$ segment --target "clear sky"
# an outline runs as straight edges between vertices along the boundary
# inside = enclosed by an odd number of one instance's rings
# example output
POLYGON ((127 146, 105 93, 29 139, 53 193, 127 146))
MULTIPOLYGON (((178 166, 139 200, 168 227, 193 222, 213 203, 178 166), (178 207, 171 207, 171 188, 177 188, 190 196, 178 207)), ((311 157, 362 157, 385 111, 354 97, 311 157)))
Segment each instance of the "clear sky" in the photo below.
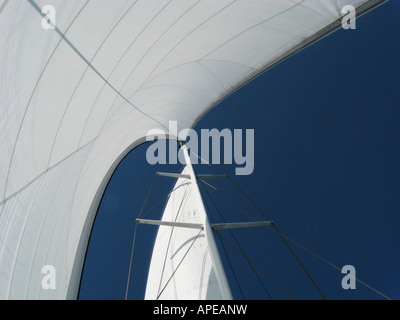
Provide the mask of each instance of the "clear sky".
MULTIPOLYGON (((340 268, 346 265, 354 265, 357 278, 393 299, 400 299, 400 60, 400 1, 392 0, 373 11, 357 19, 357 30, 339 30, 268 71, 229 97, 213 109, 196 125, 195 129, 255 129, 255 170, 251 176, 234 176, 234 166, 218 165, 219 170, 228 173, 278 227, 283 234, 340 268)), ((135 220, 140 211, 156 171, 178 172, 182 166, 150 166, 145 156, 148 145, 143 145, 130 153, 120 165, 109 184, 98 212, 89 246, 81 286, 80 299, 124 299, 128 273, 135 220)), ((246 255, 298 299, 320 299, 320 296, 277 234, 266 228, 233 231, 246 255)), ((218 242, 234 298, 239 299, 293 299, 288 294, 262 273, 258 272, 262 285, 244 258, 223 241, 218 242)), ((358 282, 355 290, 344 290, 340 284, 345 274, 289 241, 293 250, 311 275, 327 299, 385 299, 381 295, 358 282)), ((138 229, 128 299, 143 299, 147 274, 156 228, 140 225, 138 229)), ((242 203, 246 210, 256 215, 257 211, 227 179, 209 182, 219 187, 220 193, 204 185, 202 189, 204 199, 216 221, 222 221, 209 196, 227 221, 248 220, 220 194, 228 195, 242 203)), ((171 191, 174 179, 159 177, 146 204, 144 213, 171 191)), ((160 218, 165 201, 147 213, 149 218, 160 218)), ((205 165, 195 165, 195 172, 216 172, 205 165)), ((221 233, 228 241, 234 241, 229 232, 221 233)))

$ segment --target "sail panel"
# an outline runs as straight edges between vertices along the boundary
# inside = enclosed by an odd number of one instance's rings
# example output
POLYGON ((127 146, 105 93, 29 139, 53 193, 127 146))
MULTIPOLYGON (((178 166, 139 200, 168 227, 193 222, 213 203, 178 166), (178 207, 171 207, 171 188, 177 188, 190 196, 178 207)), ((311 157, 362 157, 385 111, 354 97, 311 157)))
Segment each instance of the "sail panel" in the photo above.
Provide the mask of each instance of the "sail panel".
POLYGON ((76 298, 89 236, 102 194, 117 165, 129 151, 144 142, 148 131, 156 128, 166 130, 170 120, 177 121, 179 130, 193 127, 203 115, 236 89, 277 63, 340 26, 341 8, 350 4, 358 8, 369 9, 383 1, 351 0, 303 1, 267 0, 178 1, 156 0, 122 0, 114 2, 106 0, 15 0, 2 2, 0 16, 0 66, 2 74, 0 81, 0 140, 2 148, 0 157, 0 299, 55 299, 76 298), (45 290, 41 285, 43 265, 53 265, 57 272, 57 290, 45 290), (42 28, 41 7, 51 4, 56 10, 56 30, 42 28))

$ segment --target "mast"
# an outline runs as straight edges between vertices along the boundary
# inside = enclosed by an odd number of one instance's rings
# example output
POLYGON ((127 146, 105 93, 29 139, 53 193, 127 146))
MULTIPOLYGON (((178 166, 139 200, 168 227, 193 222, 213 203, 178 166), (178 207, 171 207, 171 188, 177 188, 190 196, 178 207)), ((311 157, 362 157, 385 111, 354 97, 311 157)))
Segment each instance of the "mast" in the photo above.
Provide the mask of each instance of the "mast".
POLYGON ((214 237, 212 228, 211 228, 204 205, 199 188, 197 183, 197 179, 193 169, 187 147, 184 145, 182 149, 184 156, 194 193, 194 198, 197 203, 197 205, 201 217, 205 235, 212 261, 213 266, 222 296, 222 298, 228 300, 232 300, 232 296, 223 266, 214 237))
POLYGON ((174 173, 156 173, 160 176, 178 178, 173 190, 170 195, 161 220, 152 220, 139 218, 135 221, 140 224, 160 226, 158 232, 154 246, 149 271, 145 299, 151 300, 158 299, 178 300, 183 299, 188 300, 192 299, 203 300, 233 300, 232 295, 214 236, 214 230, 255 227, 270 225, 273 221, 259 221, 210 224, 197 181, 198 178, 221 178, 223 175, 196 175, 192 166, 187 146, 182 146, 182 151, 184 155, 186 166, 180 174, 174 173))
MULTIPOLYGON (((193 169, 187 147, 183 145, 182 150, 185 157, 186 166, 180 174, 172 173, 157 173, 158 175, 167 177, 178 178, 163 213, 161 220, 136 219, 137 223, 148 225, 158 225, 159 227, 153 250, 148 276, 145 296, 146 300, 232 300, 232 295, 218 250, 213 234, 213 227, 209 222, 197 182, 197 178, 193 169)), ((220 228, 220 224, 215 227, 220 228)))

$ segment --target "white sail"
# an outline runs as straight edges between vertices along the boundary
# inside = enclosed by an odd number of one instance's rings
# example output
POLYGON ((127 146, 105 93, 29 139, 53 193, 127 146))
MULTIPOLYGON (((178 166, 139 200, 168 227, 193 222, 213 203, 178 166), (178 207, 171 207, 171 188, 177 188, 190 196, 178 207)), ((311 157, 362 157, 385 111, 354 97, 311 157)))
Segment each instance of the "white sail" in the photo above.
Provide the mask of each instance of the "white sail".
POLYGON ((144 142, 148 130, 168 128, 168 120, 177 121, 179 129, 190 128, 209 110, 232 92, 272 66, 341 26, 342 6, 353 5, 360 14, 382 2, 377 0, 253 0, 206 0, 202 1, 132 0, 1 0, 0 5, 0 70, 0 140, 2 149, 0 153, 0 299, 56 299, 77 298, 84 259, 93 222, 104 190, 114 170, 127 153, 144 142), (56 272, 56 287, 49 289, 42 285, 44 266, 52 266, 56 272), (55 29, 43 28, 48 18, 43 19, 42 8, 49 5, 55 9, 55 29))
MULTIPOLYGON (((190 178, 179 178, 176 183, 170 196, 162 217, 163 222, 182 223, 182 225, 160 226, 157 235, 149 271, 145 299, 152 300, 211 300, 232 299, 229 287, 208 220, 191 164, 189 162, 181 174, 190 176, 190 178)), ((184 146, 184 153, 188 153, 184 146)), ((187 155, 186 160, 190 159, 187 155)))

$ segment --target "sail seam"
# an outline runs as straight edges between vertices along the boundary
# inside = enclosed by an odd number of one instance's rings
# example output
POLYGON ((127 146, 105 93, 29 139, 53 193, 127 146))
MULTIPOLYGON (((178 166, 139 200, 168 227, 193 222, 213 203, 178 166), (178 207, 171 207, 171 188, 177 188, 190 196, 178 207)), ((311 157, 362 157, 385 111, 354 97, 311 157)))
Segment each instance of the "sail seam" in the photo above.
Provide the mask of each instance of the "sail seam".
MULTIPOLYGON (((200 1, 201 0, 199 0, 195 3, 181 15, 158 37, 148 49, 136 64, 132 71, 130 72, 121 88, 122 89, 126 84, 136 70, 141 61, 142 61, 153 48, 158 41, 175 25, 178 21, 197 5, 200 1)), ((136 91, 138 91, 143 87, 143 83, 140 88, 136 91)), ((168 3, 168 4, 164 6, 163 10, 172 0, 168 3)))
MULTIPOLYGON (((62 36, 47 61, 36 82, 23 115, 20 126, 19 126, 17 134, 11 155, 7 173, 5 185, 4 190, 3 199, 6 195, 9 176, 11 169, 12 162, 14 158, 16 148, 21 132, 28 110, 34 95, 43 76, 48 66, 59 46, 62 42, 63 38, 62 36)), ((73 19, 68 27, 65 32, 66 34, 72 26, 75 21, 82 12, 90 0, 87 0, 85 3, 73 19)), ((34 6, 31 2, 33 0, 26 0, 34 6)))
POLYGON ((45 174, 53 169, 62 163, 67 160, 86 147, 94 142, 99 137, 95 137, 95 138, 91 140, 84 145, 73 152, 64 158, 53 165, 47 168, 46 170, 39 174, 29 182, 17 191, 5 198, 0 202, 0 206, 4 204, 12 198, 13 198, 26 189, 45 174))
POLYGON ((149 74, 147 78, 144 80, 142 84, 138 89, 139 90, 148 83, 148 81, 152 75, 155 71, 166 58, 184 41, 194 32, 207 22, 216 16, 221 12, 230 6, 238 0, 234 0, 213 14, 193 29, 184 37, 162 58, 149 74))
POLYGON ((202 60, 216 51, 221 48, 234 39, 257 27, 280 16, 293 9, 303 4, 306 0, 302 0, 294 5, 260 22, 235 35, 235 36, 226 41, 205 55, 201 58, 198 60, 202 60))
MULTIPOLYGON (((83 79, 87 73, 89 69, 89 65, 86 65, 86 67, 81 76, 74 90, 71 95, 63 114, 56 132, 55 136, 50 153, 48 162, 48 166, 50 164, 53 152, 59 133, 59 131, 61 127, 68 110, 73 99, 83 79)), ((109 38, 116 28, 121 22, 137 2, 137 0, 124 12, 124 13, 110 31, 104 39, 92 57, 90 61, 90 65, 96 57, 102 48, 105 43, 109 38)), ((78 147, 82 138, 83 132, 85 128, 83 126, 83 130, 79 140, 78 147)), ((85 127, 87 123, 88 122, 85 122, 85 127)))
MULTIPOLYGON (((116 64, 114 66, 112 70, 109 74, 106 81, 110 81, 109 80, 114 73, 117 68, 122 60, 130 50, 140 36, 152 21, 158 16, 165 6, 156 14, 156 15, 151 21, 146 24, 146 25, 133 40, 120 57, 116 64)), ((91 109, 85 123, 87 123, 88 120, 92 112, 97 101, 102 93, 104 89, 107 85, 107 82, 105 82, 104 82, 103 86, 99 92, 93 104, 92 103, 91 109)), ((101 127, 101 130, 103 130, 104 125, 115 103, 117 99, 117 97, 116 97, 110 107, 101 127)), ((121 87, 119 91, 121 91, 127 80, 126 79, 124 83, 121 87)), ((79 141, 80 145, 81 141, 79 141)))

